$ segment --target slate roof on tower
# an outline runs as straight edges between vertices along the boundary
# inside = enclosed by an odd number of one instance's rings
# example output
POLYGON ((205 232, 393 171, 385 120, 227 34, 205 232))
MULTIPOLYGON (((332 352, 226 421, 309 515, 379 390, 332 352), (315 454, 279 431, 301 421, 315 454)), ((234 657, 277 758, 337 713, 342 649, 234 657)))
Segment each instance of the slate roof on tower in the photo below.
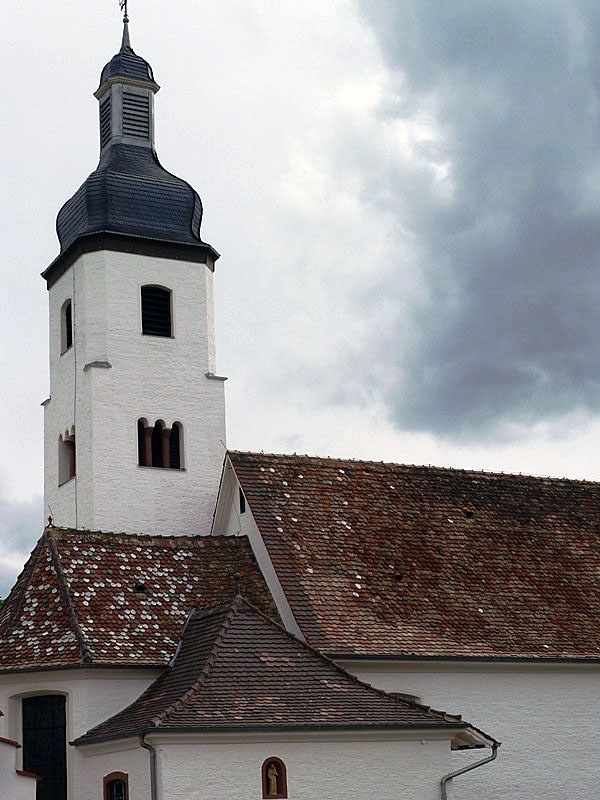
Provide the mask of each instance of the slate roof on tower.
POLYGON ((154 150, 126 144, 114 144, 104 151, 97 168, 59 212, 57 219, 57 231, 63 252, 80 237, 102 232, 140 237, 167 242, 208 247, 201 241, 200 228, 202 217, 202 204, 199 196, 187 182, 169 173, 162 167, 154 150))
POLYGON ((212 246, 202 241, 200 230, 203 212, 201 199, 189 183, 168 172, 160 163, 153 144, 154 117, 152 96, 159 90, 149 64, 131 48, 127 23, 121 48, 103 69, 96 96, 101 103, 100 116, 101 155, 98 166, 59 211, 56 226, 61 248, 60 254, 42 275, 50 284, 59 277, 67 258, 77 246, 82 252, 104 249, 146 252, 149 245, 159 252, 164 252, 165 246, 185 248, 187 258, 213 263, 219 256, 212 246), (115 83, 124 91, 112 92, 115 83))
POLYGON ((131 46, 128 21, 124 25, 122 44, 120 49, 104 67, 101 73, 100 87, 108 80, 115 77, 128 78, 154 83, 154 77, 152 69, 149 63, 135 52, 131 46))
POLYGON ((47 528, 38 543, 0 612, 0 671, 25 670, 82 665, 165 666, 172 657, 190 609, 198 605, 211 605, 232 596, 235 572, 241 572, 244 590, 253 603, 270 615, 277 613, 246 539, 213 539, 206 537, 158 537, 47 528))
POLYGON ((470 726, 458 716, 449 715, 388 695, 361 682, 298 640, 239 597, 212 609, 197 610, 189 619, 172 666, 161 676, 131 705, 77 740, 74 744, 86 744, 111 739, 128 737, 155 730, 162 732, 206 732, 283 730, 396 729, 448 729, 454 731, 454 746, 480 746, 493 740, 470 726))
POLYGON ((412 657, 561 659, 600 660, 600 484, 596 483, 336 459, 232 452, 229 456, 297 623, 308 641, 324 653, 412 657))

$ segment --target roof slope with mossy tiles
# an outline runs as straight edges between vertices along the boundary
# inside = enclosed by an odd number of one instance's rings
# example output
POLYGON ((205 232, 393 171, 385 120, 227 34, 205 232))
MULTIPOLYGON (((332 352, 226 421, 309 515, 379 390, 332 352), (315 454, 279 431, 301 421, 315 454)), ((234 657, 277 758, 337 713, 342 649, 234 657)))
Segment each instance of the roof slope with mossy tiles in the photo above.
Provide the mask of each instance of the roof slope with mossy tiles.
POLYGON ((328 654, 383 655, 407 657, 570 659, 600 660, 600 483, 311 457, 230 452, 230 458, 295 618, 309 643, 328 654))
POLYGON ((84 665, 165 666, 172 657, 190 611, 194 606, 212 605, 234 595, 234 574, 240 572, 245 593, 260 608, 271 616, 277 613, 246 539, 212 539, 205 537, 161 537, 68 530, 51 527, 45 530, 0 612, 0 671, 24 670, 84 665))
POLYGON ((460 718, 394 697, 361 682, 297 639, 238 596, 229 602, 211 609, 199 609, 189 619, 172 665, 131 705, 80 738, 74 744, 89 744, 100 741, 130 737, 153 731, 168 733, 285 730, 441 730, 448 731, 454 747, 470 747, 493 743, 493 739, 474 728, 460 718))

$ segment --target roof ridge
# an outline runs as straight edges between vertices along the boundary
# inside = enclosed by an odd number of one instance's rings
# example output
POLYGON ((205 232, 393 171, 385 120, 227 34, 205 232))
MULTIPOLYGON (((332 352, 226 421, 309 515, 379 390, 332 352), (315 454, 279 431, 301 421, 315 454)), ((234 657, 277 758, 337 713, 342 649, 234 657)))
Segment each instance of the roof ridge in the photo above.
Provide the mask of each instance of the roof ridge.
POLYGON ((4 634, 7 629, 14 624, 22 608, 26 593, 32 579, 35 568, 38 563, 40 554, 47 542, 47 534, 48 530, 46 527, 31 552, 30 556, 16 582, 15 589, 19 583, 19 578, 24 577, 12 611, 3 618, 0 623, 0 634, 4 634))
POLYGON ((80 650, 80 659, 82 663, 92 663, 92 656, 78 621, 66 578, 62 569, 62 564, 56 542, 53 537, 51 529, 47 529, 46 532, 51 557, 65 605, 68 619, 78 642, 80 650))
MULTIPOLYGON (((215 636, 213 644, 201 670, 197 678, 185 692, 156 716, 149 721, 157 727, 164 723, 173 712, 182 708, 192 696, 200 690, 211 673, 218 655, 219 650, 235 616, 244 602, 240 596, 236 596, 229 604, 230 608, 215 636)), ((208 617, 219 610, 217 606, 204 616, 208 617)), ((228 604, 220 604, 222 608, 228 604)))
POLYGON ((405 469, 421 469, 442 474, 447 473, 460 473, 480 477, 529 479, 537 481, 548 481, 578 484, 593 485, 600 485, 600 480, 590 480, 583 478, 575 478, 538 475, 529 473, 445 466, 438 466, 430 464, 419 464, 369 459, 346 458, 339 456, 330 456, 290 453, 261 452, 236 450, 228 450, 227 455, 249 456, 257 458, 283 458, 291 460, 320 462, 326 464, 342 463, 352 465, 365 465, 379 467, 397 467, 405 469))
MULTIPOLYGON (((160 542, 182 542, 191 543, 213 541, 215 537, 213 537, 209 534, 196 534, 182 535, 176 534, 166 535, 147 533, 131 533, 123 531, 95 530, 57 526, 53 526, 52 529, 53 534, 75 534, 87 536, 110 537, 110 541, 139 540, 145 543, 150 543, 151 539, 160 542)), ((247 534, 241 534, 235 539, 248 539, 247 534)), ((225 538, 235 538, 233 537, 222 537, 225 538)))

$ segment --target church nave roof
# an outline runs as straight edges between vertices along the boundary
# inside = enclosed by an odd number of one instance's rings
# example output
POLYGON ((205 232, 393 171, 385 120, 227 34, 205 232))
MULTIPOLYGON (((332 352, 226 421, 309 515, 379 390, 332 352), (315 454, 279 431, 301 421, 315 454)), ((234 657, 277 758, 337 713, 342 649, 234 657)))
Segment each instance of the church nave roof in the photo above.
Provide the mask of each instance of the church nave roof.
POLYGON ((330 655, 453 658, 600 659, 600 483, 305 456, 231 452, 229 456, 295 618, 307 641, 330 655))

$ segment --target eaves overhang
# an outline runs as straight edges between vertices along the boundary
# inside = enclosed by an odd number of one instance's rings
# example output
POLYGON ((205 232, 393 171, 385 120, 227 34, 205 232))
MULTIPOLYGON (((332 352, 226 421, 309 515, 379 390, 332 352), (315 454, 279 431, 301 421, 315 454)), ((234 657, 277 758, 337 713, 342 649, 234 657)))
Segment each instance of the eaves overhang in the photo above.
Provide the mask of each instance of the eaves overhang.
POLYGON ((42 673, 47 672, 70 671, 92 670, 96 671, 117 669, 130 671, 137 670, 150 670, 163 671, 167 668, 168 664, 164 663, 120 663, 112 662, 100 663, 88 662, 84 663, 83 662, 70 664, 52 664, 6 668, 0 669, 0 679, 5 675, 42 673))
POLYGON ((401 662, 422 663, 478 663, 538 665, 583 665, 596 666, 600 665, 600 658, 579 656, 570 657, 500 656, 482 655, 478 656, 460 655, 428 655, 381 653, 360 653, 331 651, 325 650, 324 654, 334 662, 378 662, 396 664, 401 662))
POLYGON ((103 250, 179 260, 205 264, 214 272, 214 264, 220 255, 210 244, 204 243, 192 244, 162 239, 125 234, 111 231, 97 231, 79 236, 62 252, 54 260, 41 275, 46 280, 48 290, 61 277, 76 260, 84 254, 103 250))
POLYGON ((125 83, 129 86, 133 86, 146 89, 150 89, 153 93, 157 93, 160 89, 160 86, 154 81, 146 80, 129 76, 117 75, 112 75, 104 80, 97 90, 94 93, 94 97, 99 100, 112 85, 125 83))
POLYGON ((87 738, 87 733, 69 743, 73 746, 88 746, 140 736, 158 735, 163 736, 190 735, 246 734, 295 733, 370 733, 374 734, 399 732, 410 732, 416 736, 430 732, 459 732, 464 736, 477 732, 477 743, 472 747, 484 747, 488 741, 495 742, 493 738, 478 731, 466 722, 445 722, 441 721, 425 725, 403 724, 376 725, 360 724, 331 725, 323 724, 301 725, 271 724, 249 725, 216 725, 169 727, 159 726, 147 727, 99 737, 87 738))

